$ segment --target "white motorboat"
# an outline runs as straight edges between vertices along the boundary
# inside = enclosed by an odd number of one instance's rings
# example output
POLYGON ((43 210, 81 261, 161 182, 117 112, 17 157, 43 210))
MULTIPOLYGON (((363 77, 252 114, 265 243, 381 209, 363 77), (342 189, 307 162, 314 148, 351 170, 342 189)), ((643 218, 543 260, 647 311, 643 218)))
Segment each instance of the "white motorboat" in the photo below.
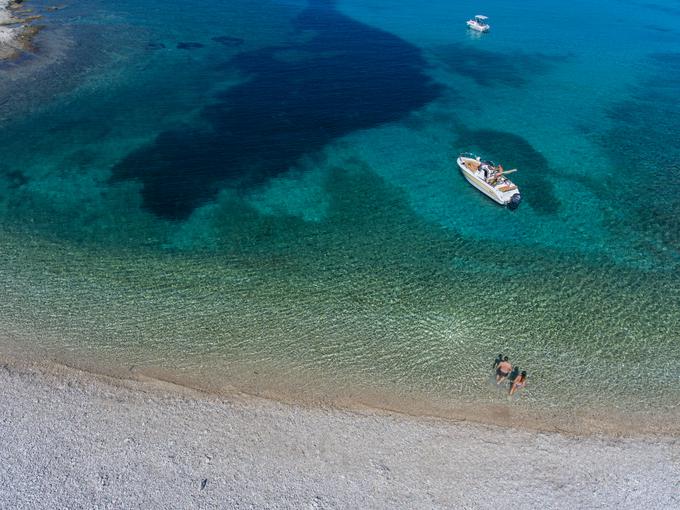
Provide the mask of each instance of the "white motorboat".
POLYGON ((487 32, 491 29, 487 22, 488 17, 483 15, 476 15, 473 19, 466 22, 468 27, 473 30, 480 32, 487 32))
POLYGON ((457 159, 457 163, 462 173, 470 184, 496 202, 507 207, 512 210, 516 209, 519 205, 521 201, 521 195, 516 185, 507 179, 506 175, 515 172, 516 169, 504 171, 502 166, 489 161, 483 161, 480 157, 470 153, 463 153, 457 159))

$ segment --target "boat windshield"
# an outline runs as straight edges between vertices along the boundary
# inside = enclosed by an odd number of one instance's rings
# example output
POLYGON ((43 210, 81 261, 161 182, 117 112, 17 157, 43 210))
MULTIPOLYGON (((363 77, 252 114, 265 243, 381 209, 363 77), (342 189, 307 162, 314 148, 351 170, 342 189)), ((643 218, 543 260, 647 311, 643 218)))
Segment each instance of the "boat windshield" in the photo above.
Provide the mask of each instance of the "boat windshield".
POLYGON ((478 15, 476 16, 475 17, 475 21, 481 25, 482 25, 486 24, 486 20, 488 19, 486 16, 478 15))

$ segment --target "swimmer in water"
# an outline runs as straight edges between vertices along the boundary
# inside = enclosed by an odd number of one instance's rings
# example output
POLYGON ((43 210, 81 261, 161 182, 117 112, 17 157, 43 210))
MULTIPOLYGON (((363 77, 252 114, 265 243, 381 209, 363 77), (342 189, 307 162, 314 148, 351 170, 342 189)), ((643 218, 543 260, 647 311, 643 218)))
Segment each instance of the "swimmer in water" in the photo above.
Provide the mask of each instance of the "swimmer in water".
POLYGON ((503 354, 501 353, 500 352, 494 362, 492 369, 495 371, 496 371, 498 366, 503 360, 503 354))
POLYGON ((508 357, 506 355, 502 361, 498 364, 496 372, 496 382, 499 386, 508 376, 512 369, 512 364, 508 361, 508 357))
POLYGON ((510 396, 514 395, 516 391, 526 386, 527 375, 526 371, 522 371, 520 375, 515 378, 511 385, 510 392, 510 396))

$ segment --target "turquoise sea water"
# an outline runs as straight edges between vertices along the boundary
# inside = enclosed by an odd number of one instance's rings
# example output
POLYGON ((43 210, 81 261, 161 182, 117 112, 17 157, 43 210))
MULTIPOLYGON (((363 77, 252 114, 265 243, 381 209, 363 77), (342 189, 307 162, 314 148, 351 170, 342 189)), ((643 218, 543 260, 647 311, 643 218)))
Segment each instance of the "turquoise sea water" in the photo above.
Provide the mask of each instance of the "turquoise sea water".
POLYGON ((144 372, 217 390, 232 389, 297 398, 354 401, 446 415, 448 409, 508 403, 488 382, 489 364, 500 351, 529 371, 530 386, 516 406, 563 417, 586 410, 599 417, 614 411, 664 417, 680 402, 680 227, 680 5, 676 2, 578 1, 566 7, 558 2, 389 2, 385 0, 159 1, 98 0, 72 3, 48 16, 35 53, 0 68, 0 278, 5 291, 0 305, 1 347, 9 353, 45 357, 100 370, 144 372), (473 150, 514 168, 524 200, 517 212, 498 207, 469 186, 454 167, 457 152, 473 150), (493 31, 482 36, 467 31, 464 21, 480 11, 489 16, 493 31))

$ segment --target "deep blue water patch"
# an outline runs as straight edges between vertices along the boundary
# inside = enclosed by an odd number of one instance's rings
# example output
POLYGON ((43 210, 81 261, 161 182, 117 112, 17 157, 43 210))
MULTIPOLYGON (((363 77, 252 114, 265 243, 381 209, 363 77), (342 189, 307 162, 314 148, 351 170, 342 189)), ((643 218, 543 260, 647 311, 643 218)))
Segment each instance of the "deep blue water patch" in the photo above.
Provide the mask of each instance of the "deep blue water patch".
POLYGON ((171 219, 183 219, 197 207, 213 198, 224 186, 242 189, 257 185, 293 166, 302 155, 315 152, 334 139, 354 131, 398 120, 436 98, 440 90, 424 72, 427 65, 419 49, 391 34, 348 18, 336 10, 333 1, 313 0, 294 22, 298 42, 241 53, 224 65, 231 71, 235 68, 250 78, 247 82, 223 92, 201 114, 211 128, 180 127, 160 134, 153 143, 130 154, 113 168, 113 179, 136 179, 142 182, 144 206, 157 215, 171 219))
POLYGON ((556 214, 560 207, 560 202, 548 177, 551 173, 550 165, 544 156, 539 152, 524 138, 512 133, 489 129, 475 130, 462 129, 458 139, 455 144, 458 152, 471 151, 477 152, 484 157, 502 163, 505 168, 518 168, 519 172, 513 181, 517 183, 524 200, 530 206, 539 214, 556 214))
POLYGON ((552 66, 565 62, 572 56, 568 55, 552 55, 541 53, 527 53, 514 51, 509 53, 496 52, 478 48, 468 44, 455 43, 437 47, 431 53, 452 72, 471 79, 480 85, 489 87, 494 86, 502 86, 521 87, 527 83, 527 77, 531 77, 548 72, 552 66))

